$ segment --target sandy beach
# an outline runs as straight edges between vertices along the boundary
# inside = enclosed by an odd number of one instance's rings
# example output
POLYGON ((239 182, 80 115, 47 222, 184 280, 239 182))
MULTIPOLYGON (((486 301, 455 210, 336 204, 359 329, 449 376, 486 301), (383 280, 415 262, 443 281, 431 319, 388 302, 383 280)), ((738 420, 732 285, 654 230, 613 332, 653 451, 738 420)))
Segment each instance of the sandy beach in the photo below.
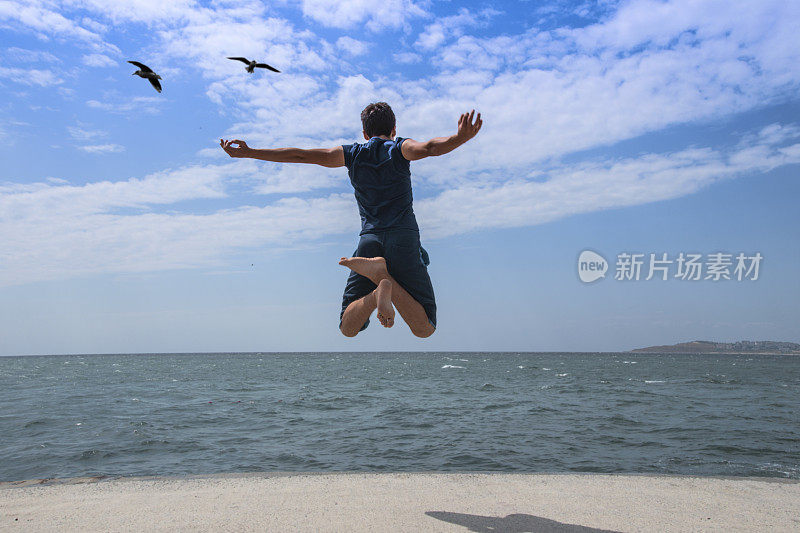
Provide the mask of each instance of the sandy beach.
POLYGON ((800 531, 800 481, 770 478, 716 478, 676 476, 581 474, 403 473, 256 473, 174 478, 84 478, 65 480, 36 480, 0 484, 0 528, 4 531, 425 531, 526 532, 669 531, 800 531))

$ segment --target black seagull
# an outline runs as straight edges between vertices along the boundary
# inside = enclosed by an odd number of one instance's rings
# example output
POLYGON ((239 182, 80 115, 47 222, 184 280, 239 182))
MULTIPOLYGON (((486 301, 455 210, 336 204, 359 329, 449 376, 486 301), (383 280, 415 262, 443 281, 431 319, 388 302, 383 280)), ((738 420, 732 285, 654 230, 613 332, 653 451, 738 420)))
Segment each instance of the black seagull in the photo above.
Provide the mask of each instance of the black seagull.
POLYGON ((162 78, 158 75, 151 69, 145 65, 139 62, 133 61, 127 61, 140 69, 132 74, 148 79, 158 93, 162 93, 162 88, 159 80, 162 78))
POLYGON ((228 59, 240 61, 247 65, 246 69, 248 73, 253 73, 256 67, 263 68, 279 73, 280 71, 273 67, 267 64, 263 63, 259 63, 255 60, 249 60, 243 57, 228 57, 228 59))

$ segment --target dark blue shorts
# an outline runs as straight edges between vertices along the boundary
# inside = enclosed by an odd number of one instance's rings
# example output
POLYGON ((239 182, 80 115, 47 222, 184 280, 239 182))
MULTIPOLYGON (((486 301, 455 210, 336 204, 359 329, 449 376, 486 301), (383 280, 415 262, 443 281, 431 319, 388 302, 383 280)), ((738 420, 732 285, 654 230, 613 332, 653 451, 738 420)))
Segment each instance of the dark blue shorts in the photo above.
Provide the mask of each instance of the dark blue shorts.
MULTIPOLYGON (((419 232, 407 230, 393 230, 379 233, 368 233, 361 236, 353 257, 382 257, 386 259, 388 272, 414 299, 422 305, 431 324, 436 328, 436 306, 432 284, 426 267, 430 262, 427 252, 420 246, 419 232)), ((351 271, 345 288, 340 315, 340 320, 349 304, 367 295, 375 289, 376 285, 367 278, 351 271)), ((368 319, 359 331, 364 331, 369 324, 368 319)))

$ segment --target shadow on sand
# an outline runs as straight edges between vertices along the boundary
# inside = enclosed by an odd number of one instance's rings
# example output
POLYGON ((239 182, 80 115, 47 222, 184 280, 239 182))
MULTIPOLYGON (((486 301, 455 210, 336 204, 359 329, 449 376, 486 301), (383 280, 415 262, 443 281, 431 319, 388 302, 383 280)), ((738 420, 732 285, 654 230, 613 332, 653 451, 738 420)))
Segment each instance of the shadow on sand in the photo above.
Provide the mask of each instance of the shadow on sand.
POLYGON ((424 514, 437 519, 466 527, 470 531, 484 533, 611 533, 619 533, 612 530, 601 529, 578 525, 564 523, 549 519, 526 514, 512 514, 502 517, 485 516, 441 511, 429 511, 424 514))

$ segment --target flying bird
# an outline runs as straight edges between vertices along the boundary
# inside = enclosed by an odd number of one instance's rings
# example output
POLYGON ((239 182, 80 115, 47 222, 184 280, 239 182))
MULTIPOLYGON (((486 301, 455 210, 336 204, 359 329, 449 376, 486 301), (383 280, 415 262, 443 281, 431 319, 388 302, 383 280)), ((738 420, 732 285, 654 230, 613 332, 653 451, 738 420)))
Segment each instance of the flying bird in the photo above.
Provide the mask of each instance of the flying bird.
POLYGON ((152 85, 157 91, 158 93, 162 93, 162 88, 159 80, 162 78, 158 75, 151 69, 145 65, 139 62, 133 61, 127 61, 140 69, 132 74, 148 79, 152 85))
POLYGON ((269 69, 269 70, 280 73, 280 71, 273 67, 267 64, 263 63, 259 63, 255 60, 249 60, 243 57, 228 57, 228 59, 240 61, 246 64, 246 71, 249 73, 253 73, 256 67, 269 69))

